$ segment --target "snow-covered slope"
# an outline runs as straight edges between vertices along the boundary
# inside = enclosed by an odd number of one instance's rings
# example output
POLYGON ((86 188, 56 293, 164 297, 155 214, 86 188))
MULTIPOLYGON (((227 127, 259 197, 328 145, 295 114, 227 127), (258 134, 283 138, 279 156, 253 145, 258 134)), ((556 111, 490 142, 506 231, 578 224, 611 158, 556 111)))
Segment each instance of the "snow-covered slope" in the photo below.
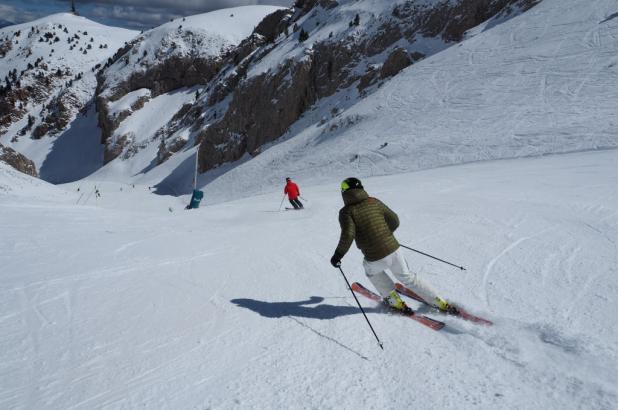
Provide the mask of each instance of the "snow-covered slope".
POLYGON ((0 161, 0 194, 3 198, 3 202, 17 199, 25 201, 33 200, 35 198, 44 198, 46 203, 52 198, 66 197, 67 193, 63 190, 59 189, 52 185, 37 178, 32 177, 15 169, 4 162, 0 161))
POLYGON ((12 39, 14 44, 12 48, 3 58, 0 68, 0 75, 3 79, 11 70, 15 69, 19 72, 28 69, 28 63, 32 64, 39 58, 43 59, 42 63, 47 64, 49 72, 58 68, 71 70, 76 73, 92 68, 98 63, 103 62, 116 51, 118 47, 135 35, 135 31, 102 25, 86 18, 68 13, 58 13, 30 22, 5 28, 0 32, 0 36, 7 39, 12 39))
POLYGON ((279 183, 288 175, 315 181, 357 175, 382 175, 471 161, 613 147, 618 146, 617 126, 618 122, 618 47, 618 19, 610 18, 616 10, 612 2, 594 2, 595 6, 576 0, 545 0, 531 10, 499 25, 484 24, 469 33, 466 40, 406 69, 372 95, 349 103, 350 95, 344 94, 319 105, 294 125, 284 140, 205 187, 208 197, 224 199, 261 191, 279 183), (332 113, 332 105, 353 107, 332 113))
MULTIPOLYGON (((0 31, 0 44, 4 51, 0 55, 0 78, 9 80, 12 91, 0 95, 2 104, 0 130, 0 142, 15 149, 33 160, 39 169, 43 165, 50 152, 56 149, 57 137, 72 129, 74 121, 81 110, 77 126, 81 128, 95 93, 96 83, 95 72, 124 44, 135 36, 137 32, 99 24, 82 17, 67 13, 53 15, 28 23, 8 27, 0 31)), ((96 127, 96 117, 90 116, 90 132, 79 137, 90 145, 99 145, 96 127)), ((79 162, 80 148, 84 145, 83 141, 74 148, 61 143, 65 158, 73 157, 73 162, 79 162)), ((75 177, 88 175, 83 171, 75 177)), ((43 178, 54 180, 41 173, 43 178)), ((98 157, 102 157, 101 148, 98 157)))
MULTIPOLYGON (((403 243, 466 266, 465 273, 411 253, 406 253, 410 266, 443 295, 496 322, 493 327, 483 327, 445 316, 446 328, 437 333, 405 318, 381 313, 370 301, 360 299, 386 350, 380 350, 338 271, 327 263, 338 239, 337 211, 342 204, 336 179, 314 187, 301 184, 309 208, 301 212, 277 212, 281 197, 276 193, 183 212, 177 199, 150 194, 145 187, 107 183, 99 186, 102 196, 79 201, 78 183, 69 186, 71 203, 51 203, 46 192, 30 190, 20 197, 0 195, 0 409, 41 409, 142 408, 155 409, 308 409, 582 409, 611 410, 618 401, 618 318, 618 250, 618 150, 536 158, 479 163, 362 180, 368 191, 390 205, 402 219, 396 236, 403 243)), ((360 253, 354 248, 344 259, 342 267, 351 281, 364 281, 360 253)), ((7 180, 0 164, 0 187, 7 180)), ((93 188, 81 182, 82 193, 93 188)))

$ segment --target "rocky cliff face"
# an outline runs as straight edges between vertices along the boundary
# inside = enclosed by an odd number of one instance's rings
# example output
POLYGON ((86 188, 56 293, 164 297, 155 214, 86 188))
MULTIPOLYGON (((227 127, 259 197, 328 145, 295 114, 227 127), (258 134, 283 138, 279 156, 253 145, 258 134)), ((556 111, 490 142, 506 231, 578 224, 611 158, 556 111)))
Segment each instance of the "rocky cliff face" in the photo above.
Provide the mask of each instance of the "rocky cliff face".
POLYGON ((34 177, 38 177, 38 175, 35 164, 30 160, 23 155, 8 147, 6 147, 0 144, 0 161, 4 162, 11 166, 17 170, 24 173, 34 177))
MULTIPOLYGON (((225 64, 245 52, 249 52, 256 47, 248 47, 248 42, 240 43, 267 14, 278 9, 274 7, 247 7, 225 10, 179 19, 142 34, 115 55, 99 74, 96 100, 99 122, 102 132, 102 142, 106 144, 105 163, 113 160, 123 152, 132 149, 132 139, 125 134, 117 132, 120 125, 127 117, 140 109, 133 108, 120 113, 109 109, 118 101, 134 91, 147 89, 151 98, 184 88, 207 84, 217 75, 225 64)), ((178 123, 181 109, 185 114, 186 109, 181 107, 170 108, 178 111, 173 122, 178 123)), ((172 151, 160 153, 159 158, 167 158, 172 151)), ((181 144, 177 141, 172 144, 162 144, 177 147, 181 144)), ((168 124, 167 129, 176 129, 176 125, 168 124)), ((168 135, 162 130, 160 135, 168 135)))
MULTIPOLYGON (((312 107, 324 100, 356 85, 360 98, 409 65, 462 39, 466 31, 497 15, 504 19, 528 9, 539 2, 534 0, 467 0, 424 2, 414 1, 396 1, 370 13, 362 2, 305 0, 296 2, 294 13, 269 17, 270 25, 278 27, 256 51, 225 66, 221 74, 213 79, 214 86, 209 100, 199 108, 209 116, 220 101, 229 100, 224 112, 204 124, 197 140, 200 144, 200 171, 205 172, 224 163, 240 159, 243 155, 259 153, 261 146, 279 138, 312 107), (337 24, 344 18, 345 24, 337 24)), ((339 108, 335 105, 331 111, 338 112, 339 108)))

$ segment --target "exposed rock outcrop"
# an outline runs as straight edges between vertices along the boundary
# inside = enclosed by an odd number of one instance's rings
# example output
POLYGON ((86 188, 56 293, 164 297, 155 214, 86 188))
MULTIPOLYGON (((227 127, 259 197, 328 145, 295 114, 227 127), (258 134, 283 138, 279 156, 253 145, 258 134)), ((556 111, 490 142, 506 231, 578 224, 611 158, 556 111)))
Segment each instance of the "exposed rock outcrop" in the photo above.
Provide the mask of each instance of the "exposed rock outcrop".
MULTIPOLYGON (((174 116, 168 124, 168 125, 157 132, 154 138, 155 140, 159 140, 160 142, 157 154, 157 163, 160 164, 167 160, 170 156, 178 151, 185 146, 187 140, 172 136, 185 122, 186 118, 190 112, 193 104, 184 104, 174 116)), ((190 118, 188 122, 194 121, 196 118, 190 118)))
MULTIPOLYGON (((174 56, 142 72, 137 72, 106 94, 99 94, 96 101, 99 117, 99 125, 102 130, 102 143, 108 143, 112 135, 124 118, 110 115, 107 107, 109 103, 117 100, 130 92, 144 88, 150 89, 153 97, 181 88, 195 85, 208 83, 220 70, 222 63, 221 58, 201 57, 174 56)), ((107 145, 105 156, 106 163, 117 157, 122 151, 123 145, 121 139, 107 145)), ((104 81, 104 77, 100 77, 99 82, 104 81)))
POLYGON ((412 64, 413 60, 409 53, 405 49, 401 48, 397 48, 391 52, 385 61, 381 69, 380 74, 380 78, 385 79, 383 78, 391 77, 397 74, 402 70, 412 64))
POLYGON ((46 76, 38 74, 32 77, 31 82, 27 85, 21 84, 21 81, 17 81, 11 88, 4 88, 0 89, 0 135, 4 128, 23 118, 28 113, 25 108, 28 104, 33 105, 41 104, 45 102, 56 85, 53 77, 46 76))
POLYGON ((282 134, 290 123, 296 120, 316 99, 315 88, 311 83, 315 75, 314 66, 311 62, 298 62, 288 61, 285 69, 281 69, 273 76, 266 74, 256 77, 244 84, 242 94, 236 93, 223 120, 206 129, 199 137, 203 141, 200 153, 200 167, 209 169, 225 162, 236 160, 247 152, 252 152, 265 143, 273 140, 282 134), (264 118, 270 119, 262 124, 264 118))
MULTIPOLYGON (((440 36, 444 41, 451 42, 462 41, 465 32, 501 12, 510 13, 514 7, 518 7, 525 11, 540 2, 540 0, 460 0, 456 2, 445 1, 439 4, 423 17, 422 27, 420 31, 423 35, 430 37, 440 36)), ((394 8, 393 15, 401 19, 407 19, 411 16, 418 16, 419 6, 413 1, 409 1, 394 8)))
POLYGON ((8 147, 6 147, 0 144, 0 160, 6 163, 14 168, 19 171, 34 177, 39 177, 34 162, 27 158, 23 155, 8 147))
POLYGON ((47 134, 55 135, 63 131, 72 119, 75 112, 83 109, 80 99, 69 90, 66 90, 52 99, 45 107, 45 111, 47 114, 44 118, 41 124, 36 127, 33 133, 33 138, 37 139, 47 134))
POLYGON ((281 9, 265 17, 256 27, 253 33, 262 36, 267 41, 265 42, 273 43, 280 34, 284 33, 288 25, 286 21, 290 14, 289 10, 285 9, 281 9))
POLYGON ((1 43, 0 44, 0 57, 5 57, 8 52, 12 49, 12 41, 6 40, 1 43))

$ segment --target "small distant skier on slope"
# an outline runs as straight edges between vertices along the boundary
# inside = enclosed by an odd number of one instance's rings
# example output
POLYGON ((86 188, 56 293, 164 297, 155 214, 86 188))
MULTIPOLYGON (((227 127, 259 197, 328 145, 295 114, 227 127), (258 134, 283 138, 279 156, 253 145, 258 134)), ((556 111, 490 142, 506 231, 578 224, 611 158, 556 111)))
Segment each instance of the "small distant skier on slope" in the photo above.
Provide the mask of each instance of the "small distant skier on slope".
POLYGON ((300 194, 300 190, 297 184, 292 181, 288 176, 286 179, 286 184, 284 190, 284 194, 287 194, 289 201, 294 208, 295 209, 304 209, 303 205, 298 198, 299 198, 300 194))
POLYGON ((404 311, 408 309, 405 303, 399 296, 395 289, 395 284, 385 271, 389 270, 396 278, 430 304, 445 312, 454 312, 455 308, 446 301, 438 296, 429 286, 420 281, 416 274, 410 272, 406 261, 399 250, 399 244, 393 234, 399 225, 398 215, 376 198, 369 197, 362 185, 361 181, 356 178, 348 178, 341 183, 342 196, 345 206, 339 211, 339 220, 341 228, 341 236, 337 247, 331 259, 331 264, 335 267, 339 267, 342 259, 349 249, 354 240, 364 255, 363 267, 368 278, 389 306, 395 309, 404 311))

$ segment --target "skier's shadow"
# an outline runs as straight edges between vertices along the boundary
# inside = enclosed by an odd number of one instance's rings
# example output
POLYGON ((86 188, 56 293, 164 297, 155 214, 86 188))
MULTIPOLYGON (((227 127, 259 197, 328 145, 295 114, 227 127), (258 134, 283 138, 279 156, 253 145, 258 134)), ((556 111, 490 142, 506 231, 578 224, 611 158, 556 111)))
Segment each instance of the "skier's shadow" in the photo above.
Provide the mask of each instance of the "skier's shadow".
MULTIPOLYGON (((338 306, 327 304, 320 304, 316 306, 306 306, 309 305, 315 305, 322 302, 325 298, 317 296, 311 296, 309 299, 300 301, 290 302, 270 302, 251 299, 234 299, 230 301, 238 306, 254 311, 264 317, 273 318, 280 318, 290 316, 325 320, 347 315, 360 314, 360 308, 352 306, 338 306)), ((375 312, 380 311, 380 308, 365 308, 365 312, 375 312)))

